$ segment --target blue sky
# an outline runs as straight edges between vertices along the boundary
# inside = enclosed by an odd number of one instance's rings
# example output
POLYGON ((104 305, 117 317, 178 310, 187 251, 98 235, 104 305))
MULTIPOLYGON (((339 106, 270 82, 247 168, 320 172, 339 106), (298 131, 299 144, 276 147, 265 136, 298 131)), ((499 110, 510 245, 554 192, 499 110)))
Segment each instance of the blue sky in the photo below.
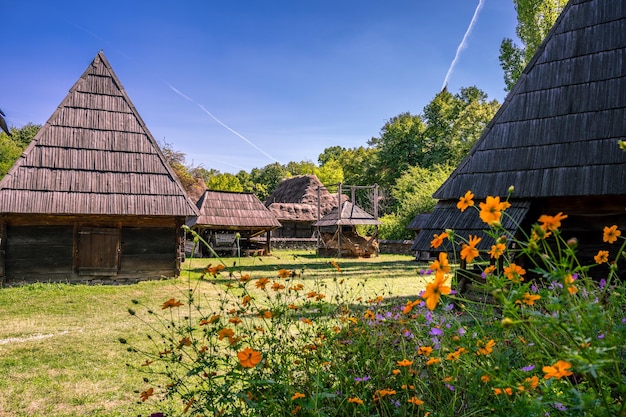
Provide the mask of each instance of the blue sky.
MULTIPOLYGON (((418 115, 439 91, 480 1, 474 0, 195 0, 55 1, 3 0, 0 6, 2 62, 0 66, 0 104, 10 126, 20 127, 29 122, 44 124, 98 52, 102 49, 153 136, 186 154, 188 163, 227 172, 249 171, 271 163, 309 160, 314 162, 325 148, 337 145, 347 148, 365 146, 370 138, 378 136, 385 121, 405 111, 418 115)), ((486 92, 490 99, 505 100, 504 81, 498 58, 500 43, 505 36, 515 38, 516 16, 512 0, 483 0, 477 19, 449 77, 448 90, 456 94, 461 87, 474 85, 486 92)))

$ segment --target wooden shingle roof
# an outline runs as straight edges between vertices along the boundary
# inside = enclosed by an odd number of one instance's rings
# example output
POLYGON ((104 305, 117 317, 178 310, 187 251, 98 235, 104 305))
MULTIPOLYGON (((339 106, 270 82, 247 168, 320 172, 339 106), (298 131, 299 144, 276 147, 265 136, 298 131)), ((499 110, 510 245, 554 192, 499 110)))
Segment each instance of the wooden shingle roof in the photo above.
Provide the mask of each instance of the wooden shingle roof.
POLYGON ((156 142, 145 125, 102 52, 99 52, 95 58, 5 177, 0 182, 0 213, 92 214, 105 215, 188 216, 197 216, 197 208, 187 197, 177 178, 168 165, 156 142))
POLYGON ((415 239, 414 250, 428 250, 433 234, 448 228, 479 234, 485 227, 478 217, 463 216, 458 210, 453 216, 454 203, 470 189, 475 195, 475 200, 484 200, 489 195, 506 196, 508 187, 515 186, 510 202, 517 210, 514 217, 523 219, 532 201, 553 197, 626 196, 626 153, 619 150, 618 141, 626 137, 626 2, 611 0, 570 0, 501 107, 467 156, 433 196, 439 200, 427 225, 415 239))
POLYGON ((215 229, 250 230, 258 230, 267 231, 280 227, 281 225, 272 212, 252 193, 243 193, 206 190, 197 204, 200 212, 198 218, 194 220, 194 225, 215 229))
POLYGON ((349 225, 378 225, 383 224, 377 219, 368 213, 360 207, 350 202, 346 201, 341 204, 341 212, 337 206, 313 225, 316 226, 322 227, 326 226, 349 225))
POLYGON ((626 136, 626 2, 611 0, 571 0, 564 9, 554 26, 495 116, 469 154, 434 195, 438 199, 457 199, 470 189, 480 200, 488 195, 505 195, 508 187, 514 185, 516 198, 566 196, 609 195, 626 195, 626 181, 616 180, 626 178, 626 153, 619 151, 618 141, 626 136))

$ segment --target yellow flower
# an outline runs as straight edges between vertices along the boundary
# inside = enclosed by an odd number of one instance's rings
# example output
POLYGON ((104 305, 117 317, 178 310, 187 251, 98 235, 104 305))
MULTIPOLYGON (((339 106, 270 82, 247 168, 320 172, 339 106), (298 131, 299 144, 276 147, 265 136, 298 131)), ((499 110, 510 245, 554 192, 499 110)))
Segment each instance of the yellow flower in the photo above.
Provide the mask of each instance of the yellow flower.
POLYGON ((525 304, 531 306, 535 304, 533 303, 541 298, 541 296, 535 294, 531 294, 527 292, 523 295, 522 302, 525 304))
POLYGON ((469 263, 480 254, 477 248, 476 250, 476 245, 481 241, 480 237, 469 235, 469 239, 468 244, 463 244, 462 249, 460 255, 462 259, 469 263))
POLYGON ((609 252, 605 250, 600 250, 594 257, 595 262, 598 264, 602 264, 608 262, 608 260, 609 252))
POLYGON ((450 287, 445 285, 445 275, 441 272, 436 272, 434 281, 426 285, 426 290, 422 293, 422 298, 426 301, 426 305, 430 310, 434 310, 439 302, 441 294, 449 294, 451 290, 450 287))
POLYGON ((497 259, 501 256, 502 256, 506 248, 506 246, 502 243, 496 243, 494 246, 493 244, 489 253, 491 258, 497 259))
POLYGON ((569 216, 564 215, 560 212, 554 216, 544 215, 539 216, 539 222, 541 222, 541 228, 545 231, 554 231, 561 227, 561 221, 569 216))
POLYGON ((574 373, 568 370, 572 367, 570 363, 562 360, 560 360, 551 366, 544 366, 542 369, 545 374, 543 379, 548 379, 553 378, 560 379, 561 377, 568 376, 574 373))
POLYGON ((397 361, 397 366, 402 367, 408 367, 412 365, 413 363, 414 362, 407 359, 404 359, 400 361, 397 361))
POLYGON ((480 211, 479 215, 482 221, 486 223, 491 226, 500 221, 502 211, 509 207, 511 205, 507 202, 501 202, 499 196, 496 197, 488 196, 484 203, 479 203, 480 211))
POLYGON ((438 260, 435 260, 430 266, 431 271, 446 273, 450 272, 450 267, 449 265, 447 253, 443 252, 442 251, 439 255, 438 260))
POLYGON ((261 352, 255 351, 249 347, 237 353, 237 355, 241 365, 245 368, 252 368, 262 361, 262 356, 261 352))
POLYGON ((503 274, 510 280, 516 283, 524 280, 523 275, 527 272, 520 266, 513 263, 504 268, 503 274))
POLYGON ((460 197, 459 201, 457 203, 457 208, 462 212, 463 212, 469 207, 474 206, 474 200, 473 202, 474 194, 470 191, 468 190, 465 194, 464 196, 460 197))
POLYGON ((480 355, 489 355, 493 350, 494 345, 495 347, 495 342, 492 338, 490 340, 486 342, 482 340, 478 340, 476 344, 478 348, 477 354, 480 355))
POLYGON ((423 401, 418 399, 418 398, 414 396, 407 400, 407 402, 416 405, 423 405, 424 403, 423 401))
POLYGON ((363 404, 363 400, 362 400, 357 397, 351 397, 347 399, 348 403, 355 403, 361 405, 363 404))
POLYGON ((606 242, 610 243, 614 243, 621 234, 621 231, 617 229, 617 225, 615 225, 608 227, 604 227, 603 232, 603 241, 606 242))
POLYGON ((296 400, 300 398, 305 398, 306 396, 305 394, 298 392, 296 392, 291 398, 292 401, 296 400))
POLYGON ((176 307, 182 306, 183 304, 182 302, 173 298, 170 299, 163 303, 162 308, 163 309, 171 308, 176 307))
POLYGON ((437 248, 443 243, 444 239, 448 238, 448 236, 447 232, 442 232, 441 234, 437 235, 438 234, 433 235, 434 237, 432 241, 431 240, 431 245, 433 248, 437 248))

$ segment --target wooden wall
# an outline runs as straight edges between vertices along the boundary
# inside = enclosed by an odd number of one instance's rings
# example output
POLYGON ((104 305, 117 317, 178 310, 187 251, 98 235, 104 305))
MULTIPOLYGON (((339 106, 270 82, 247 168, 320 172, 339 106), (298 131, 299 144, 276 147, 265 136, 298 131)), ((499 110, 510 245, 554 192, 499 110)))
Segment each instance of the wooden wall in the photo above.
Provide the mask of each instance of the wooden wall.
POLYGON ((182 255, 181 250, 181 228, 184 218, 135 218, 95 216, 86 217, 74 216, 30 216, 29 220, 21 216, 2 215, 0 221, 0 285, 12 285, 40 281, 109 283, 130 282, 179 275, 182 255))

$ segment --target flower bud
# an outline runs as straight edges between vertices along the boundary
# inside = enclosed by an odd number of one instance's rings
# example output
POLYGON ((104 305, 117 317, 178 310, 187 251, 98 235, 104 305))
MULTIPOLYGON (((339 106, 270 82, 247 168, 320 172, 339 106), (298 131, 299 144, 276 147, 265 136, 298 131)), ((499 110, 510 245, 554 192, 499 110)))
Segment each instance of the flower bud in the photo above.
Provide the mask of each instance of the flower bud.
POLYGON ((512 194, 514 191, 514 186, 512 185, 507 189, 509 190, 507 190, 509 194, 512 194))
POLYGON ((502 319, 501 322, 502 327, 507 328, 511 327, 514 325, 514 321, 510 318, 508 317, 506 317, 502 319))

